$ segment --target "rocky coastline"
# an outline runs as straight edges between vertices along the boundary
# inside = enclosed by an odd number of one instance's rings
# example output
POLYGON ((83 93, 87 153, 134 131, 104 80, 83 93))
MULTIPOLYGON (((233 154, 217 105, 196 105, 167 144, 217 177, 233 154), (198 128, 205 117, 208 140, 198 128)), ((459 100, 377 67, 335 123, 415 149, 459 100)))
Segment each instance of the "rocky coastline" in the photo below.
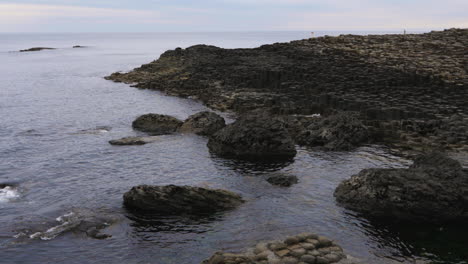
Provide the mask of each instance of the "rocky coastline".
MULTIPOLYGON (((466 64, 466 47, 468 43, 468 29, 451 29, 423 34, 399 35, 371 35, 367 36, 343 35, 336 37, 322 37, 262 46, 254 49, 224 49, 211 46, 199 45, 183 49, 179 48, 165 52, 159 59, 126 73, 114 73, 105 79, 131 84, 138 88, 159 90, 171 95, 195 98, 216 110, 231 111, 241 114, 256 109, 264 109, 272 114, 284 116, 293 124, 300 124, 312 114, 329 115, 338 111, 354 112, 361 122, 376 135, 375 140, 404 149, 419 151, 438 149, 468 152, 468 78, 466 64)), ((305 131, 305 126, 298 129, 305 131)))

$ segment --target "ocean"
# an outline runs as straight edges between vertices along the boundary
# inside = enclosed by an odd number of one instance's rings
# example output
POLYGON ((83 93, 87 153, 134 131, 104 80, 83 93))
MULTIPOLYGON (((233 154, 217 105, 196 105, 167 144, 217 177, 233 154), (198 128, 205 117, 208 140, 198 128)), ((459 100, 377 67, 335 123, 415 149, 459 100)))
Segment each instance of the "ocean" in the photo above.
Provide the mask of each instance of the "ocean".
MULTIPOLYGON (((8 183, 13 186, 0 190, 0 263, 199 263, 218 250, 239 252, 263 240, 279 239, 285 236, 309 231, 330 237, 343 247, 346 253, 373 263, 413 263, 417 260, 431 260, 443 263, 462 263, 458 254, 451 254, 457 246, 448 232, 436 236, 424 229, 415 236, 410 233, 374 223, 336 205, 332 192, 340 182, 363 169, 373 167, 406 167, 411 162, 392 154, 390 150, 380 146, 366 146, 350 152, 324 152, 298 148, 298 154, 293 162, 265 164, 227 160, 211 155, 206 147, 207 139, 201 136, 176 134, 162 136, 154 143, 141 146, 111 146, 107 141, 127 136, 143 135, 131 129, 131 122, 140 115, 148 113, 168 114, 183 119, 207 108, 196 101, 168 96, 156 91, 136 89, 124 84, 107 81, 102 78, 115 71, 127 71, 156 59, 166 50, 198 44, 208 44, 228 48, 248 48, 276 42, 283 42, 311 37, 311 32, 246 32, 242 33, 130 33, 56 34, 0 34, 0 184, 8 183), (247 201, 241 208, 204 219, 165 216, 149 219, 134 215, 122 206, 122 195, 132 187, 141 184, 162 185, 175 184, 227 189, 241 194, 247 201), (79 232, 71 232, 77 223, 100 215, 111 215, 114 220, 104 231, 113 237, 103 240, 92 239, 79 232), (288 188, 273 187, 264 180, 271 173, 295 174, 301 183, 288 188), (33 47, 52 47, 58 49, 21 53, 17 51, 33 47), (432 239, 452 242, 447 248, 427 242, 432 239), (86 46, 82 48, 71 48, 76 45, 86 46), (75 220, 67 220, 71 214, 75 220)), ((314 36, 335 35, 348 32, 316 32, 314 36)))

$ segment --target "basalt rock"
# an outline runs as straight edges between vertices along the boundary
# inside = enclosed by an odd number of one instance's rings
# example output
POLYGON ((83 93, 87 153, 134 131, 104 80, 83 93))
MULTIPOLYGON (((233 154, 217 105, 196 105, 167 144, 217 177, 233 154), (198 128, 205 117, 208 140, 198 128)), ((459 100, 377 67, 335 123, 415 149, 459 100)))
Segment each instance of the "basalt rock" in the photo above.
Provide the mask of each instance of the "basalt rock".
POLYGON ((338 202, 348 209, 354 210, 370 217, 381 218, 388 221, 426 223, 437 223, 464 222, 468 221, 468 171, 462 168, 458 162, 438 153, 431 153, 416 158, 413 165, 406 169, 366 169, 340 184, 335 191, 335 196, 338 202))
POLYGON ((53 50, 56 48, 40 47, 35 47, 31 48, 22 50, 19 51, 22 52, 31 52, 36 51, 49 50, 53 50))
POLYGON ((175 215, 186 214, 197 214, 212 213, 232 209, 238 206, 244 202, 240 195, 224 190, 200 188, 201 187, 179 186, 172 185, 164 186, 156 186, 143 185, 134 187, 124 195, 124 204, 127 208, 139 211, 156 213, 161 214, 175 215))
POLYGON ((293 185, 298 183, 298 179, 296 176, 290 175, 285 175, 279 174, 277 175, 273 175, 267 178, 267 180, 270 184, 283 187, 289 187, 293 185))
POLYGON ((329 117, 318 119, 307 127, 301 132, 296 140, 300 145, 311 146, 321 146, 328 150, 350 150, 363 144, 370 142, 371 138, 369 130, 355 114, 348 112, 328 116, 329 117))
POLYGON ((186 119, 184 123, 179 129, 180 132, 187 133, 193 133, 205 136, 209 136, 213 134, 226 126, 224 118, 213 112, 205 111, 190 116, 186 119))
POLYGON ((252 114, 248 114, 241 117, 233 123, 228 125, 213 135, 208 142, 208 147, 211 152, 223 157, 231 158, 252 159, 288 159, 293 158, 296 154, 295 145, 286 128, 285 122, 279 118, 266 115, 252 114))
POLYGON ((160 90, 171 95, 196 98, 212 108, 222 110, 230 110, 241 113, 260 108, 269 108, 274 113, 284 115, 309 115, 334 110, 359 112, 358 118, 366 125, 379 133, 384 141, 396 143, 413 148, 448 148, 468 151, 468 79, 465 56, 468 39, 468 29, 451 29, 423 34, 389 35, 343 35, 336 37, 321 37, 262 46, 254 49, 225 49, 203 45, 167 51, 159 59, 126 73, 116 73, 105 78, 115 81, 134 84, 139 88, 160 90))
POLYGON ((112 140, 109 141, 109 144, 114 145, 143 145, 149 143, 151 143, 156 141, 161 138, 157 136, 151 136, 149 137, 125 137, 120 139, 112 140))
POLYGON ((132 127, 137 130, 150 133, 154 135, 158 135, 169 134, 176 132, 183 123, 183 122, 171 116, 149 113, 151 114, 146 114, 139 117, 132 123, 132 127))
POLYGON ((350 257, 350 259, 345 255, 341 247, 332 241, 325 237, 316 235, 311 233, 305 233, 289 237, 282 241, 272 241, 259 243, 253 248, 244 253, 240 253, 236 254, 223 252, 217 252, 210 258, 202 262, 202 264, 281 264, 288 264, 309 263, 314 264, 318 263, 323 264, 329 264, 333 263, 342 264, 359 264, 360 262, 354 258, 350 257))

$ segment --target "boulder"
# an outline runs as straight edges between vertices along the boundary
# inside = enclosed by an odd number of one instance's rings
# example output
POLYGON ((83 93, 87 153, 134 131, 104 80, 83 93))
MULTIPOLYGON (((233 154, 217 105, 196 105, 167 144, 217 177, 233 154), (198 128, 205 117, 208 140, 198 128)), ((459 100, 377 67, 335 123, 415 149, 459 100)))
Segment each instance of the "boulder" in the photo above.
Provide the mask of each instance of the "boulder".
POLYGON ((323 147, 328 150, 340 151, 345 150, 350 150, 370 141, 370 134, 368 129, 357 117, 354 113, 348 112, 343 112, 326 117, 318 119, 307 127, 305 129, 296 139, 297 143, 301 145, 314 147, 319 146, 323 147))
POLYGON ((48 50, 52 50, 56 48, 40 47, 35 47, 31 48, 22 50, 19 51, 22 52, 31 52, 35 51, 48 50))
POLYGON ((290 187, 291 185, 299 183, 298 182, 298 178, 295 176, 288 175, 284 175, 278 174, 279 175, 274 175, 267 178, 267 180, 270 184, 283 187, 290 187))
POLYGON ((213 112, 205 111, 190 116, 185 120, 184 124, 180 127, 179 131, 185 133, 193 133, 205 136, 209 136, 215 133, 226 126, 224 118, 213 112))
POLYGON ((252 115, 248 114, 241 117, 233 123, 228 125, 209 138, 208 147, 212 153, 225 157, 256 159, 274 159, 293 158, 296 154, 295 145, 286 128, 285 124, 280 118, 267 115, 252 115))
POLYGON ((112 145, 143 145, 149 143, 151 143, 156 141, 161 138, 157 136, 151 136, 149 137, 126 137, 119 139, 114 140, 110 140, 109 143, 112 145))
POLYGON ((240 195, 225 190, 213 189, 208 189, 199 187, 181 186, 170 185, 166 186, 156 186, 142 185, 134 187, 129 191, 124 194, 124 204, 127 208, 139 211, 173 215, 186 214, 194 214, 213 213, 219 211, 232 209, 238 206, 244 202, 240 195))
POLYGON ((150 133, 156 135, 170 134, 176 132, 179 127, 183 124, 183 122, 172 116, 156 114, 150 113, 151 114, 146 114, 139 117, 132 123, 132 127, 137 130, 150 133))
POLYGON ((413 165, 407 169, 365 169, 358 174, 343 182, 336 189, 334 194, 338 202, 348 209, 357 211, 369 216, 399 222, 436 223, 468 221, 468 173, 458 162, 439 153, 432 153, 417 157, 413 165))

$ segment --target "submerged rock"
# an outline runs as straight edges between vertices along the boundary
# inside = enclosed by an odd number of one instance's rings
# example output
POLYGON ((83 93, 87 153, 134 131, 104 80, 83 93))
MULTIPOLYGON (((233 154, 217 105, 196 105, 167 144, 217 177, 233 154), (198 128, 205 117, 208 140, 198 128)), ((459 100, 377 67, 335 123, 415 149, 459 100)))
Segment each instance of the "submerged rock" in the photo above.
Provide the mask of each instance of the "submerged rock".
POLYGON ((280 264, 317 263, 323 264, 338 263, 358 264, 359 262, 353 258, 354 260, 347 261, 347 257, 343 252, 342 248, 327 238, 310 233, 305 233, 289 237, 282 241, 272 241, 259 243, 253 248, 244 253, 237 254, 221 252, 217 252, 210 258, 202 262, 202 264, 222 264, 226 263, 235 264, 280 264))
POLYGON ((35 51, 48 50, 53 50, 56 48, 42 47, 35 47, 31 48, 22 50, 19 51, 22 52, 31 52, 35 51))
POLYGON ((427 223, 462 222, 468 220, 468 171, 462 168, 458 162, 439 153, 432 153, 417 157, 413 165, 406 169, 365 169, 358 174, 343 182, 336 189, 334 194, 340 204, 349 209, 357 211, 369 216, 385 219, 389 221, 427 223))
POLYGON ((300 134, 296 140, 300 145, 311 146, 321 146, 328 150, 333 150, 337 151, 344 150, 350 150, 370 141, 370 133, 367 127, 359 120, 355 114, 348 112, 343 112, 320 119, 319 119, 311 124, 300 134))
POLYGON ((190 116, 185 120, 184 124, 180 127, 179 132, 188 132, 198 134, 198 135, 209 136, 213 134, 226 126, 224 118, 213 112, 205 111, 190 116))
POLYGON ((295 176, 288 175, 284 175, 278 174, 279 175, 274 175, 267 178, 267 180, 270 184, 283 187, 290 187, 291 185, 299 183, 298 182, 298 178, 295 176))
POLYGON ((176 132, 179 127, 183 124, 183 122, 172 116, 156 114, 150 113, 151 114, 146 114, 139 117, 132 123, 132 127, 137 130, 157 135, 170 134, 176 132))
POLYGON ((185 186, 177 186, 173 185, 163 186, 158 186, 140 185, 133 188, 124 194, 124 204, 127 208, 142 211, 173 215, 186 214, 195 214, 212 213, 235 208, 244 202, 240 195, 224 190, 185 186))
POLYGON ((149 143, 151 143, 156 141, 161 138, 157 136, 151 136, 149 137, 125 137, 120 139, 112 140, 109 141, 109 144, 114 145, 143 145, 149 143))
POLYGON ((241 117, 233 123, 228 125, 216 133, 209 139, 208 146, 211 152, 221 156, 239 158, 262 159, 293 158, 296 154, 295 145, 287 130, 284 122, 279 118, 266 115, 250 115, 249 114, 241 117))

